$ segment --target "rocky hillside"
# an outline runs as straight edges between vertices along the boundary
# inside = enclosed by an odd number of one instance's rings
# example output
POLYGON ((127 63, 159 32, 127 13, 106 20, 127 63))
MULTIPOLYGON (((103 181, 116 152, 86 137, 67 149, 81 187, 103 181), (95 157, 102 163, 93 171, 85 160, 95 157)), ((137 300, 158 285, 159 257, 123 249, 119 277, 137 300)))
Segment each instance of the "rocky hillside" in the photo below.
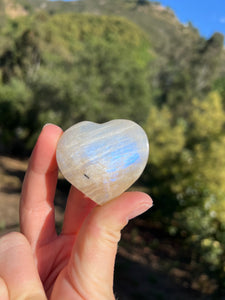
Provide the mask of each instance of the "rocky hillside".
POLYGON ((50 13, 75 12, 98 14, 108 14, 124 16, 136 23, 147 31, 155 48, 162 53, 168 52, 174 42, 177 42, 185 38, 190 37, 194 39, 199 38, 198 31, 189 24, 187 26, 180 23, 171 9, 163 7, 157 2, 130 0, 84 0, 67 2, 59 1, 35 0, 0 0, 0 7, 2 12, 9 17, 13 18, 17 16, 21 16, 39 11, 45 11, 50 13))

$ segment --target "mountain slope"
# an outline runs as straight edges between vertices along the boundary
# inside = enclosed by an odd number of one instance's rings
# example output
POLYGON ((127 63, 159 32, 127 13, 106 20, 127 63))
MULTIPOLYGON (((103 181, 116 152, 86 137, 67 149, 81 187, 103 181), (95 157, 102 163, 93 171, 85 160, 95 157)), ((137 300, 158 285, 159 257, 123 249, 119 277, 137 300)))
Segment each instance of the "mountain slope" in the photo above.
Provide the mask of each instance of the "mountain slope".
POLYGON ((50 13, 74 12, 98 14, 115 15, 125 16, 126 17, 143 28, 149 35, 154 47, 162 54, 167 52, 174 40, 184 39, 182 38, 187 35, 193 38, 199 38, 199 35, 196 29, 191 26, 185 26, 178 21, 173 12, 169 8, 165 8, 158 4, 153 2, 132 0, 84 0, 67 2, 59 1, 35 0, 0 0, 5 1, 5 5, 17 4, 18 10, 18 15, 21 8, 28 13, 33 13, 37 11, 46 11, 50 13))
POLYGON ((151 46, 158 56, 155 62, 155 65, 151 65, 152 70, 156 75, 152 81, 153 86, 155 91, 161 91, 154 97, 158 103, 162 104, 166 102, 173 106, 182 102, 181 106, 183 107, 183 98, 182 93, 186 93, 186 99, 187 105, 194 96, 204 97, 210 90, 214 81, 220 76, 225 73, 225 63, 223 58, 225 54, 223 47, 223 38, 222 34, 216 33, 208 40, 200 36, 198 30, 190 24, 185 25, 180 23, 171 9, 163 7, 157 2, 153 2, 145 0, 83 0, 67 2, 61 1, 35 0, 1 0, 6 4, 10 1, 18 5, 31 14, 35 12, 45 12, 52 14, 67 12, 86 13, 97 15, 115 15, 125 17, 139 26, 147 33, 150 40, 151 46))

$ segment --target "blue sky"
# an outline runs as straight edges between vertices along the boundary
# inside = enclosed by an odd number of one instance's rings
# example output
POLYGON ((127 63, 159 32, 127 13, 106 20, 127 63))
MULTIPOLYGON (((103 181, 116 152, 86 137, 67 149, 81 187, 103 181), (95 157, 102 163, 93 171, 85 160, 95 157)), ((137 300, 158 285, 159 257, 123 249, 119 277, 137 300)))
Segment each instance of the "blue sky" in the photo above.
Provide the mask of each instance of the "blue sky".
MULTIPOLYGON (((183 23, 187 23, 189 20, 197 28, 202 36, 208 38, 215 32, 222 32, 225 36, 225 0, 158 0, 163 6, 167 6, 171 7, 174 11, 179 20, 183 23)), ((64 0, 69 1, 71 0, 64 0)))
POLYGON ((202 36, 208 38, 215 32, 222 32, 225 36, 225 0, 161 0, 160 3, 164 6, 168 6, 172 8, 178 18, 182 23, 186 23, 189 21, 197 28, 202 36))

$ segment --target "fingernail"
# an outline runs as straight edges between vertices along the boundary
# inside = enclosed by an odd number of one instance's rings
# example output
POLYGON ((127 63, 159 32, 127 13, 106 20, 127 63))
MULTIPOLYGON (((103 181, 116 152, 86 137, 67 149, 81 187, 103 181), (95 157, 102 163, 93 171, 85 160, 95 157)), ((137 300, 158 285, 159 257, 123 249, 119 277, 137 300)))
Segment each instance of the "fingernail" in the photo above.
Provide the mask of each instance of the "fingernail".
POLYGON ((136 209, 129 214, 127 218, 128 218, 128 220, 132 219, 145 212, 153 206, 153 203, 151 202, 147 202, 140 204, 136 209))
POLYGON ((50 125, 55 125, 51 123, 47 123, 43 126, 42 130, 43 129, 46 127, 50 125))

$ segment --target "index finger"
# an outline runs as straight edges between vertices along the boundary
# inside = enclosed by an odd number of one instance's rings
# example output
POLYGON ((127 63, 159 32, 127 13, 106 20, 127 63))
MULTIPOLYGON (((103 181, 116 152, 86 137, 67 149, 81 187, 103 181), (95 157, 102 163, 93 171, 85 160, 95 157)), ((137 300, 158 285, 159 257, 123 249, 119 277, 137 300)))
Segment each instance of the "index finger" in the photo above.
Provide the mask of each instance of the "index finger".
POLYGON ((62 133, 62 129, 57 126, 49 124, 43 128, 33 151, 25 177, 23 185, 20 206, 20 219, 21 231, 27 238, 31 244, 32 248, 33 248, 41 245, 56 237, 55 227, 54 206, 54 198, 58 174, 58 169, 56 159, 56 148, 58 140, 62 133))

